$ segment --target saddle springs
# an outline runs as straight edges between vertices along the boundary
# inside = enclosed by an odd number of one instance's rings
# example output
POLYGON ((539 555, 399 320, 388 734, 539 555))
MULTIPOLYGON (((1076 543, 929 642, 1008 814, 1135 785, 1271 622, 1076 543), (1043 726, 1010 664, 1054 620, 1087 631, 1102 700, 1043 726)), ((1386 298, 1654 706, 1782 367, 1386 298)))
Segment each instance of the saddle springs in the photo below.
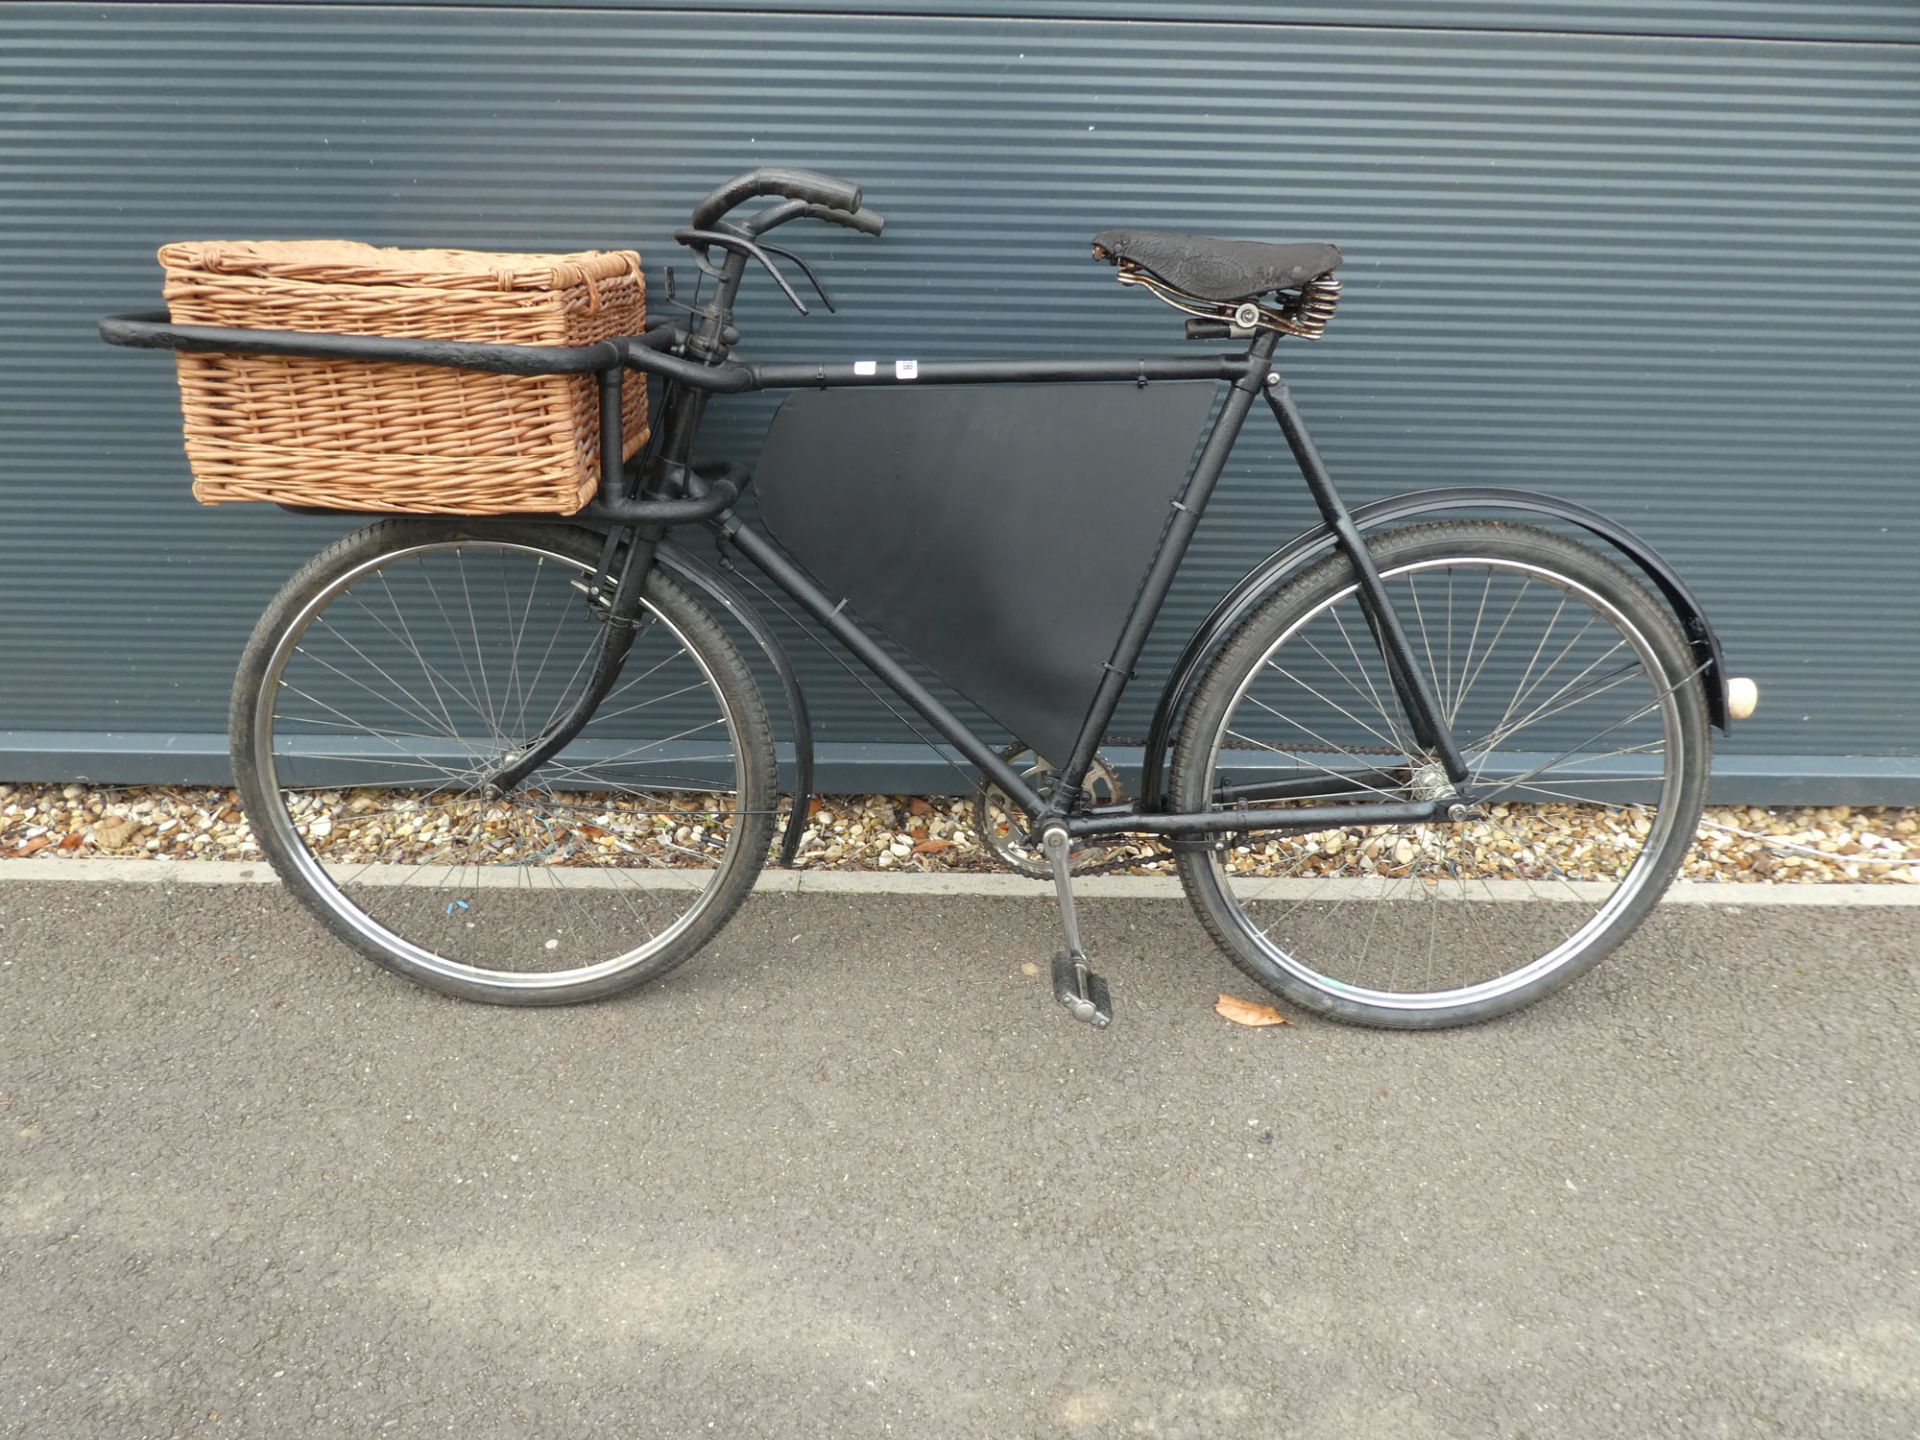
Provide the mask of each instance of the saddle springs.
POLYGON ((1120 260, 1117 265, 1117 283, 1143 288, 1167 304, 1199 319, 1227 327, 1224 332, 1188 328, 1193 338, 1208 338, 1221 333, 1237 338, 1248 338, 1263 329, 1312 340, 1323 338, 1338 305, 1342 289, 1341 282, 1330 273, 1313 278, 1298 289, 1276 291, 1277 305, 1250 299, 1235 301, 1210 300, 1181 291, 1133 262, 1120 260))

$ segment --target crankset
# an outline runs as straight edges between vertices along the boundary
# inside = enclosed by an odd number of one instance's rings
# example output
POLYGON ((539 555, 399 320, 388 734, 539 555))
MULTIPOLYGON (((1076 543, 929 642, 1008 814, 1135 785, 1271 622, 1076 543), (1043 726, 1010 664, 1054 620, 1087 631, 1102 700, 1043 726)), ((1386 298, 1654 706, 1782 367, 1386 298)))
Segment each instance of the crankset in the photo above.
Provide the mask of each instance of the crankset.
MULTIPOLYGON (((1024 842, 1030 826, 1025 814, 996 783, 988 782, 974 797, 976 828, 986 846, 1002 863, 1018 873, 1040 879, 1052 878, 1054 871, 1045 852, 1024 842)), ((1025 746, 1016 745, 1004 750, 1002 758, 1044 798, 1050 793, 1054 772, 1052 764, 1025 746)), ((1126 797, 1117 771, 1104 757, 1096 756, 1085 783, 1087 804, 1095 806, 1118 803, 1126 797)), ((1069 869, 1075 874, 1093 874, 1132 862, 1128 859, 1101 860, 1099 846, 1078 843, 1068 854, 1069 869)))

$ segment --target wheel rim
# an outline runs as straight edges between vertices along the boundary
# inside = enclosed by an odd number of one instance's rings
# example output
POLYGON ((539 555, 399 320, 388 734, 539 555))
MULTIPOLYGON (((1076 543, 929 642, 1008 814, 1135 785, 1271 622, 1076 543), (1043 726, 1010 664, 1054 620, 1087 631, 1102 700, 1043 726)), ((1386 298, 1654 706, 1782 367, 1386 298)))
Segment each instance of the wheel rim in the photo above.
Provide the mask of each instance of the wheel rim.
POLYGON ((556 716, 582 680, 598 622, 583 596, 593 566, 558 549, 520 542, 461 539, 405 546, 351 567, 304 604, 283 630, 267 665, 252 729, 253 758, 268 805, 254 823, 268 829, 315 896, 363 941, 435 976, 531 991, 578 987, 646 965, 701 917, 740 857, 747 772, 734 716, 710 667, 683 630, 650 601, 620 679, 585 730, 508 798, 483 796, 479 778, 556 716))
MULTIPOLYGON (((1237 928, 1271 964, 1308 986, 1345 1001, 1408 1013, 1457 1009, 1509 996, 1580 958, 1646 889, 1673 834, 1685 760, 1677 689, 1694 677, 1670 678, 1643 630, 1596 589, 1535 563, 1478 554, 1421 560, 1382 569, 1393 603, 1473 774, 1467 783, 1490 801, 1484 816, 1460 824, 1347 827, 1209 851, 1206 864, 1237 928)), ((1431 797, 1439 766, 1410 740, 1350 583, 1308 608, 1260 655, 1225 708, 1209 748, 1206 795, 1253 772, 1345 792, 1261 804, 1320 804, 1431 797)))

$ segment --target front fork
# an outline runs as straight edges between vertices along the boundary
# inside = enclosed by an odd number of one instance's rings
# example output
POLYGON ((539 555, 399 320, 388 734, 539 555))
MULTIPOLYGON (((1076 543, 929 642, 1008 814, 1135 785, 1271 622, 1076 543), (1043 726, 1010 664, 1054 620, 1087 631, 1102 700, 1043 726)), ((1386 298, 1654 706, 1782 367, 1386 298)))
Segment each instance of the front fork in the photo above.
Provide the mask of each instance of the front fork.
MULTIPOLYGON (((481 792, 497 799, 510 794, 534 771, 566 747, 589 722, 601 703, 614 689, 638 630, 641 599, 665 527, 658 525, 635 526, 627 540, 619 574, 606 610, 593 666, 585 685, 564 714, 481 781, 481 792)), ((608 540, 609 552, 616 542, 617 530, 608 540)), ((597 592, 589 603, 599 603, 597 592)))

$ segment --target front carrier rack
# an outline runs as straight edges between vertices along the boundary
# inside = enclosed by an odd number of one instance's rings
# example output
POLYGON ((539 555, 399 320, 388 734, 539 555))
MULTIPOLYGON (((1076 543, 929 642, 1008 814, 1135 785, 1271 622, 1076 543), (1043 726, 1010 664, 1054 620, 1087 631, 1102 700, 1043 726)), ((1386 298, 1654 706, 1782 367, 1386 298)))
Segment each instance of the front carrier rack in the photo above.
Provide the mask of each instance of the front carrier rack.
POLYGON ((703 365, 669 352, 686 342, 686 330, 663 324, 642 335, 619 337, 588 346, 537 346, 199 326, 174 324, 164 310, 110 315, 98 324, 102 339, 116 346, 194 353, 237 353, 393 364, 429 365, 523 377, 588 374, 597 376, 600 429, 600 483, 594 498, 567 519, 623 525, 670 525, 706 520, 725 512, 738 498, 746 473, 731 466, 716 475, 664 464, 655 489, 666 498, 642 498, 643 488, 623 459, 622 395, 627 370, 636 370, 705 391, 728 392, 756 388, 751 368, 735 364, 703 365))

